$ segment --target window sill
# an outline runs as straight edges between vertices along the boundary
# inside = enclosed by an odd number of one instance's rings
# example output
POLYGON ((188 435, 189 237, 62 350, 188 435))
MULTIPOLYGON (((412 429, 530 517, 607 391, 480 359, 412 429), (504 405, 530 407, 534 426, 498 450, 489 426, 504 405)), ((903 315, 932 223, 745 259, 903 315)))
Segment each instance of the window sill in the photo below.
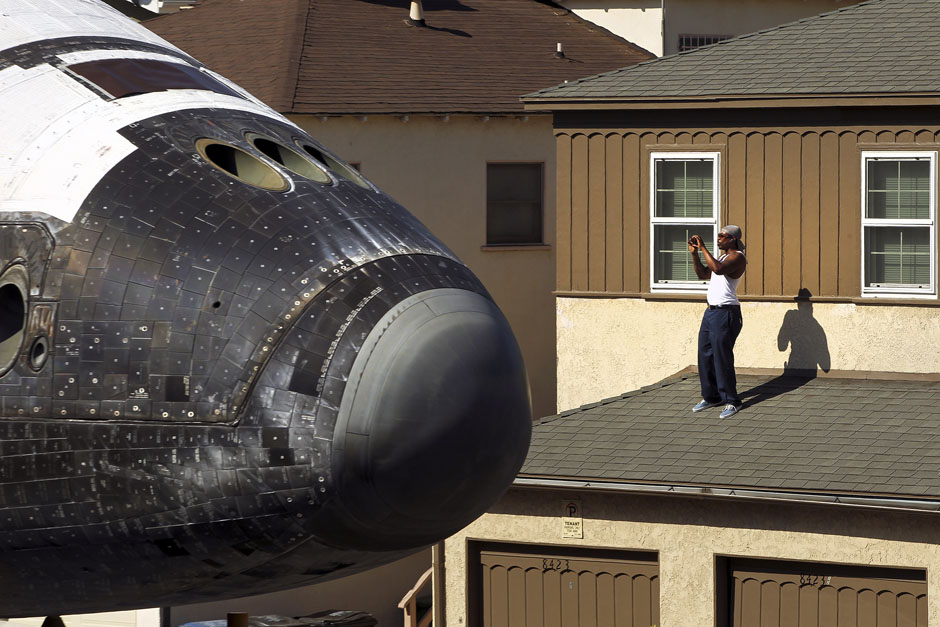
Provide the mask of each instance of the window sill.
MULTIPOLYGON (((814 296, 809 299, 801 299, 791 295, 761 296, 751 296, 738 294, 739 302, 797 303, 801 301, 815 303, 838 304, 848 304, 878 306, 940 307, 940 300, 937 296, 927 297, 910 297, 874 298, 870 296, 859 297, 814 296)), ((576 298, 618 299, 622 298, 639 299, 651 301, 705 302, 706 293, 620 292, 555 290, 551 294, 557 297, 576 298)))
POLYGON ((863 300, 878 299, 904 300, 933 299, 937 299, 937 294, 934 292, 912 292, 908 293, 898 292, 863 292, 860 298, 863 300))
POLYGON ((505 245, 484 245, 479 248, 483 252, 505 252, 528 251, 542 251, 551 250, 551 246, 547 244, 509 244, 505 245))
POLYGON ((703 295, 707 293, 708 289, 708 283, 704 283, 700 285, 696 284, 690 285, 686 285, 682 287, 672 287, 660 286, 652 288, 650 292, 651 295, 703 295))

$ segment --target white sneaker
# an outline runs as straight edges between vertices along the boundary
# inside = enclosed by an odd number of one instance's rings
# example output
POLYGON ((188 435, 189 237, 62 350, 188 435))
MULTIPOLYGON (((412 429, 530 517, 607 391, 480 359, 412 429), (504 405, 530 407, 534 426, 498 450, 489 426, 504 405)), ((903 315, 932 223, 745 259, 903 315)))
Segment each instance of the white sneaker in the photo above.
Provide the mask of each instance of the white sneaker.
POLYGON ((732 404, 727 404, 718 417, 722 419, 731 417, 739 412, 739 408, 732 404))

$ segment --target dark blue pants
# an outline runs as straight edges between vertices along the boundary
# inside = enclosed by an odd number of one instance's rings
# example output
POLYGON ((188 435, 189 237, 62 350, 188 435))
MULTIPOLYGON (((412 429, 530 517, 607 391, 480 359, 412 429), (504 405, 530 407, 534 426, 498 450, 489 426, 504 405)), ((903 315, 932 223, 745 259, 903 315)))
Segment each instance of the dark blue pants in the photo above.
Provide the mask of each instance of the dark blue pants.
POLYGON ((741 400, 737 393, 733 349, 736 340, 743 326, 743 322, 740 307, 727 307, 723 308, 706 309, 699 332, 698 353, 698 365, 703 401, 741 406, 741 400))

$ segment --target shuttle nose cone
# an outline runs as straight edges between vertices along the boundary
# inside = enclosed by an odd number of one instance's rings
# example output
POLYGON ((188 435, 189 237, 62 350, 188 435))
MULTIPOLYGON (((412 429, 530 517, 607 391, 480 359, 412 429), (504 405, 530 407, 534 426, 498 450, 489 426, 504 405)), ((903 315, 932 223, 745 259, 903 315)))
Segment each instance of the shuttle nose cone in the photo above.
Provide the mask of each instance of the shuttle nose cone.
POLYGON ((316 534, 325 542, 341 547, 374 550, 395 550, 427 545, 457 531, 485 511, 512 482, 527 452, 531 430, 531 409, 525 372, 519 348, 502 313, 490 300, 476 293, 458 289, 437 289, 414 295, 386 314, 367 338, 351 370, 334 434, 333 459, 334 499, 325 505, 316 534))

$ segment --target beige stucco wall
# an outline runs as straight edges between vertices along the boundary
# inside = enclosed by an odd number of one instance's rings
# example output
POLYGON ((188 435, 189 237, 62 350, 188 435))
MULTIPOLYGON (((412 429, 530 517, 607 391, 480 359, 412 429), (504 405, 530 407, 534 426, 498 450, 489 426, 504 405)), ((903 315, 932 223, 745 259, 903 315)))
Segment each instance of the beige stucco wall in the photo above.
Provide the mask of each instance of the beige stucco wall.
MULTIPOLYGON (((940 322, 940 309, 927 307, 840 303, 752 302, 743 302, 742 307, 744 326, 735 346, 736 368, 796 368, 800 369, 940 373, 940 322)), ((697 336, 703 310, 703 302, 652 301, 636 298, 580 298, 557 297, 558 410, 564 410, 620 394, 653 383, 697 362, 697 336)))
POLYGON ((571 10, 581 18, 599 25, 623 38, 640 46, 659 57, 663 55, 663 21, 662 0, 558 0, 559 4, 571 10))
POLYGON ((467 540, 477 540, 657 551, 659 555, 661 627, 709 626, 715 624, 715 562, 717 556, 750 557, 927 569, 929 624, 940 622, 940 583, 936 574, 940 565, 940 527, 937 514, 902 513, 833 506, 810 506, 682 497, 675 495, 660 496, 514 489, 486 514, 445 544, 446 615, 448 627, 468 625, 467 584, 467 540), (562 540, 562 502, 573 497, 580 498, 583 512, 583 540, 562 540))
POLYGON ((480 278, 510 321, 524 356, 532 390, 535 416, 555 413, 554 301, 551 293, 554 287, 555 149, 550 115, 487 116, 465 115, 437 116, 411 116, 325 117, 297 116, 292 119, 344 160, 361 163, 361 172, 423 221, 480 278), (486 164, 498 162, 544 162, 544 248, 484 249, 486 233, 486 164))

